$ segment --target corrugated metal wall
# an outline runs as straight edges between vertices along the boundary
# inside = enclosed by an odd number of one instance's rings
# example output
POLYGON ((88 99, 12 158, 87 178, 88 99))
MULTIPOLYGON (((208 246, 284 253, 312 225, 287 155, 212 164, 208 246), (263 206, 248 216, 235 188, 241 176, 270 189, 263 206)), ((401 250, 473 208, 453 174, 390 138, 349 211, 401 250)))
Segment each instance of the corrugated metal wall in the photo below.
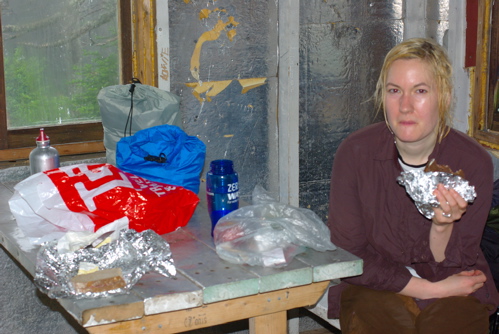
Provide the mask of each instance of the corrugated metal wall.
POLYGON ((209 162, 216 159, 232 159, 239 174, 240 193, 244 200, 250 200, 250 194, 256 183, 268 188, 270 183, 269 179, 276 176, 277 158, 271 155, 277 144, 276 130, 277 46, 277 2, 271 1, 218 0, 213 2, 189 1, 170 1, 171 91, 182 97, 181 108, 183 113, 184 127, 187 133, 198 136, 207 146, 206 173, 209 162))
POLYGON ((327 215, 330 174, 335 151, 342 140, 350 133, 376 120, 376 113, 370 100, 384 56, 391 47, 403 39, 403 0, 361 2, 344 0, 340 1, 301 1, 300 39, 300 205, 311 208, 326 221, 327 215))

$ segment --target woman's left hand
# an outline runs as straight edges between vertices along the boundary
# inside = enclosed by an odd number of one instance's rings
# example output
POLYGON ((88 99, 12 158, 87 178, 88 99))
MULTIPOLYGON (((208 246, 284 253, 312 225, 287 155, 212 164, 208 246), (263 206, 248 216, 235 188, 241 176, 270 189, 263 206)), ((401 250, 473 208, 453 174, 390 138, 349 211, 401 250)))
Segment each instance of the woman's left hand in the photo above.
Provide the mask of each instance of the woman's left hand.
POLYGON ((438 184, 434 194, 439 202, 441 206, 433 209, 435 214, 433 218, 433 222, 437 224, 449 224, 454 222, 458 220, 463 216, 466 211, 468 204, 454 189, 448 189, 442 184, 438 184))

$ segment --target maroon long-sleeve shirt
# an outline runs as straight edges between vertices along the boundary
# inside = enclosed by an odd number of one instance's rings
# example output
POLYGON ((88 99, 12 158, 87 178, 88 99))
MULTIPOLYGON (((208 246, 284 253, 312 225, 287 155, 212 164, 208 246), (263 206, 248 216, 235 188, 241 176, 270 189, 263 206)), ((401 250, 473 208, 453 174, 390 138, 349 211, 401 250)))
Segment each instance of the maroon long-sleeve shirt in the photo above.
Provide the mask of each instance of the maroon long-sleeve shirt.
MULTIPOLYGON (((421 277, 433 282, 438 281, 465 270, 480 269, 488 276, 485 285, 472 295, 484 303, 499 306, 499 297, 488 265, 480 248, 480 241, 490 208, 493 188, 493 168, 490 155, 477 142, 466 135, 453 129, 434 149, 429 158, 441 165, 448 165, 454 172, 462 168, 469 183, 475 187, 477 197, 460 220, 454 223, 454 227, 445 252, 445 260, 439 263, 435 261, 429 246, 429 233, 432 222, 420 213, 404 188, 396 180, 402 171, 398 158, 393 134, 389 131, 385 123, 381 122, 366 127, 352 134, 343 141, 335 155, 332 174, 329 210, 329 225, 333 243, 363 259, 364 267, 362 275, 345 279, 340 285, 330 288, 328 317, 336 319, 339 315, 341 291, 349 284, 361 285, 374 289, 399 292, 408 284, 411 275, 406 266, 414 268, 421 277)), ((423 308, 434 300, 417 300, 418 305, 423 308)))

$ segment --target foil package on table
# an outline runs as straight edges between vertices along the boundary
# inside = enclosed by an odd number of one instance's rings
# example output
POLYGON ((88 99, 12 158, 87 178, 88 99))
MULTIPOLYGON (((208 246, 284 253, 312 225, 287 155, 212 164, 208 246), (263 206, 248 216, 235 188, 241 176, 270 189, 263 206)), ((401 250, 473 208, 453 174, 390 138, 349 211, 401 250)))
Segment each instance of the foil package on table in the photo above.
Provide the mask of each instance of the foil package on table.
POLYGON ((92 247, 83 248, 76 251, 60 254, 57 248, 57 241, 49 242, 43 245, 37 255, 36 271, 34 281, 38 288, 52 298, 92 298, 127 293, 143 275, 150 271, 155 271, 167 277, 175 277, 176 271, 168 243, 152 230, 147 230, 139 233, 134 230, 128 229, 120 232, 117 239, 98 248, 92 247), (77 276, 83 262, 96 265, 101 270, 120 271, 122 284, 120 288, 97 292, 88 291, 84 292, 76 290, 72 281, 77 276))
POLYGON ((426 172, 419 170, 404 171, 397 179, 398 183, 406 188, 406 191, 410 197, 414 200, 416 206, 421 214, 430 220, 434 215, 433 208, 436 208, 440 206, 439 202, 433 193, 439 183, 443 184, 447 189, 453 189, 467 201, 467 202, 472 203, 476 197, 476 193, 475 188, 468 183, 468 181, 457 175, 444 172, 426 172))

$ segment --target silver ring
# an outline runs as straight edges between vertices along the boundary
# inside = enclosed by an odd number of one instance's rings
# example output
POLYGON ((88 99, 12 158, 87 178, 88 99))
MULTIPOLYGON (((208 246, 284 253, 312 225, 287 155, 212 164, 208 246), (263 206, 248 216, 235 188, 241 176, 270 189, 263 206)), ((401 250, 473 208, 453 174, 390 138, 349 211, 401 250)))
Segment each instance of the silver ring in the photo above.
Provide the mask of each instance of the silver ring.
POLYGON ((442 212, 442 216, 448 218, 449 218, 453 215, 450 213, 449 213, 442 212))

